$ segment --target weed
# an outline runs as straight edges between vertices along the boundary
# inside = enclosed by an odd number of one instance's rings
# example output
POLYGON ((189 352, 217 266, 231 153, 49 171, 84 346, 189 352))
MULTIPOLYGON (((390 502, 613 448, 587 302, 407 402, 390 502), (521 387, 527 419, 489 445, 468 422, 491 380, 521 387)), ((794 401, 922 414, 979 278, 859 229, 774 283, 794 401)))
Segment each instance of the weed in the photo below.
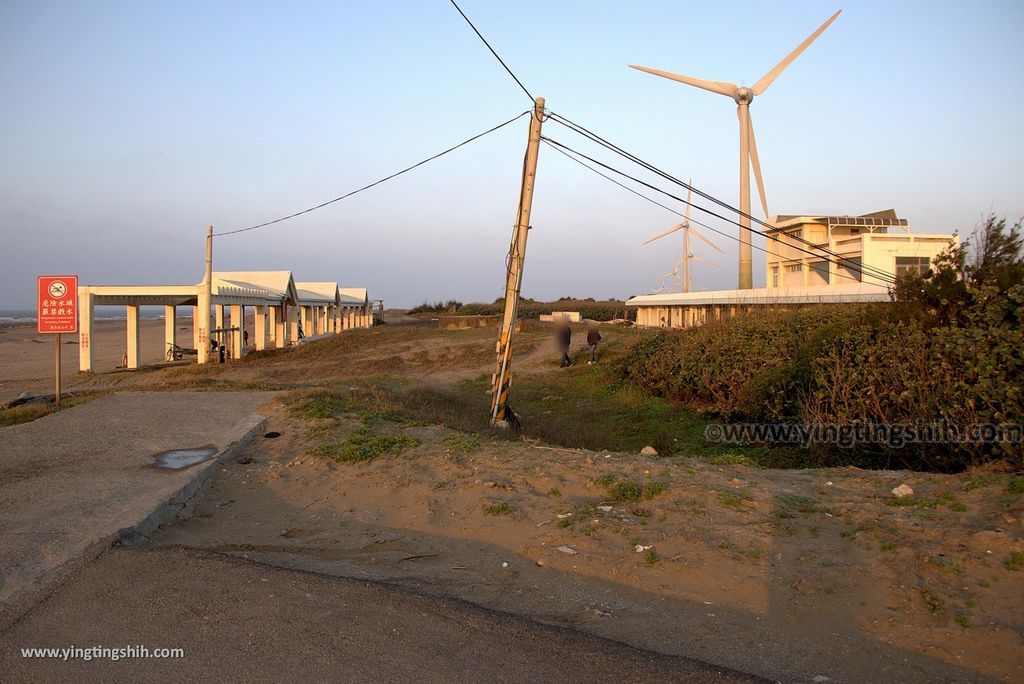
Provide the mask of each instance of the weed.
POLYGON ((516 510, 515 506, 508 502, 504 501, 500 501, 492 504, 484 505, 483 510, 484 514, 490 516, 502 516, 509 515, 515 512, 516 510))
POLYGON ((814 526, 808 527, 808 532, 811 537, 815 539, 820 538, 820 528, 814 526))
POLYGON ((668 490, 667 484, 660 481, 650 481, 642 483, 634 480, 626 479, 618 479, 614 476, 605 476, 596 481, 606 488, 609 496, 613 500, 618 502, 631 501, 638 501, 642 499, 652 499, 668 490))
POLYGON ((417 440, 403 435, 399 436, 391 436, 375 435, 364 428, 356 431, 349 435, 344 442, 337 444, 329 444, 320 446, 309 452, 313 457, 329 458, 337 462, 367 462, 384 455, 397 455, 407 448, 415 447, 421 442, 417 440))
POLYGON ((547 496, 552 497, 560 497, 563 495, 558 487, 553 487, 547 491, 547 496))
POLYGON ((977 582, 978 585, 983 588, 988 588, 991 586, 990 582, 986 579, 983 578, 977 582))
POLYGON ((890 552, 895 549, 895 545, 894 541, 890 540, 883 540, 880 546, 881 550, 885 552, 890 552))
POLYGON ((294 417, 306 420, 315 420, 333 418, 339 413, 350 410, 350 406, 340 394, 324 390, 319 390, 299 400, 289 408, 289 413, 294 417))
POLYGON ((942 615, 945 611, 945 606, 942 600, 925 587, 920 589, 923 600, 933 615, 938 616, 942 615))
POLYGON ((659 555, 652 549, 646 552, 644 557, 648 565, 656 565, 661 559, 659 555))
POLYGON ((1014 476, 1008 482, 1005 490, 1008 495, 1017 496, 1024 494, 1024 476, 1014 476))
POLYGON ((956 609, 954 619, 961 627, 966 629, 971 627, 971 622, 969 614, 959 609, 956 609))
POLYGON ((724 491, 719 493, 717 498, 719 503, 725 506, 733 508, 741 508, 745 502, 751 500, 751 495, 749 491, 745 490, 737 490, 735 491, 724 491))
POLYGON ((484 441, 479 435, 467 434, 464 433, 460 434, 446 436, 443 442, 446 446, 453 451, 457 451, 466 454, 470 454, 475 452, 480 449, 484 441))
POLYGON ((999 481, 1000 477, 995 474, 986 474, 973 477, 965 482, 961 487, 962 491, 967 492, 977 488, 991 485, 999 481))
POLYGON ((814 499, 809 497, 791 494, 781 494, 775 496, 776 508, 775 514, 777 518, 782 519, 796 518, 798 513, 806 515, 812 513, 818 512, 817 503, 814 499))
POLYGON ((1011 571, 1018 571, 1024 564, 1024 553, 1019 551, 1015 551, 1010 554, 1008 559, 1004 562, 1004 566, 1011 571))

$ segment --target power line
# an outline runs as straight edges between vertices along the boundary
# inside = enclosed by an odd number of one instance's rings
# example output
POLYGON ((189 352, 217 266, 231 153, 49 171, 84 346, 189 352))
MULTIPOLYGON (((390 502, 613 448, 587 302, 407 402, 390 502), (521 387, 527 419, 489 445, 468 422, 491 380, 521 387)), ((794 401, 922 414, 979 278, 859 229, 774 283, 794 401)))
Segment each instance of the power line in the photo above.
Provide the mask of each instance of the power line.
POLYGON ((500 129, 512 123, 530 112, 525 111, 512 118, 487 130, 473 136, 457 144, 403 169, 360 188, 314 206, 285 216, 248 227, 214 234, 218 236, 226 236, 249 231, 279 223, 311 212, 342 200, 381 184, 408 172, 500 129))
MULTIPOLYGON (((581 125, 553 112, 549 115, 557 122, 576 133, 616 153, 671 182, 676 184, 720 206, 768 229, 773 230, 775 226, 753 216, 667 173, 587 129, 581 125)), ((867 273, 880 280, 895 282, 895 275, 876 267, 856 265, 856 269, 867 273)), ((826 248, 818 246, 801 236, 789 235, 795 240, 827 254, 843 262, 855 264, 850 258, 837 254, 826 248)), ((748 229, 768 238, 764 232, 752 227, 748 229)), ((742 228, 747 228, 738 222, 724 219, 742 228)))
MULTIPOLYGON (((686 218, 684 214, 653 199, 603 173, 592 166, 574 156, 575 152, 571 153, 556 146, 549 139, 541 138, 550 148, 596 174, 633 194, 680 217, 686 218)), ((696 219, 688 218, 690 222, 700 226, 729 239, 742 242, 740 238, 719 230, 696 219)), ((772 256, 783 258, 780 254, 751 243, 752 247, 772 256)), ((837 272, 836 275, 859 282, 861 282, 859 278, 837 272)), ((672 195, 668 195, 676 199, 683 200, 672 195)), ((827 259, 828 263, 835 263, 827 259)))
MULTIPOLYGON (((606 169, 677 201, 686 203, 683 199, 664 190, 586 155, 559 142, 543 136, 542 140, 552 145, 562 148, 606 169)), ((705 208, 691 202, 691 206, 709 215, 734 225, 741 226, 738 222, 727 217, 705 208)), ((744 243, 743 239, 738 237, 691 219, 695 223, 729 239, 744 243)), ((838 266, 843 266, 843 264, 830 260, 797 245, 787 245, 788 246, 838 266)), ((755 245, 751 242, 751 246, 767 253, 779 256, 759 246, 755 245)), ((778 237, 764 235, 765 237, 778 243, 782 241, 778 237)), ((856 278, 838 273, 839 276, 857 280, 856 278)), ((883 281, 882 277, 873 276, 878 279, 883 281)), ((858 267, 850 270, 863 270, 858 267)))
POLYGON ((519 79, 497 53, 454 0, 450 0, 451 3, 484 44, 502 66, 515 81, 523 91, 529 97, 532 102, 536 100, 519 79))

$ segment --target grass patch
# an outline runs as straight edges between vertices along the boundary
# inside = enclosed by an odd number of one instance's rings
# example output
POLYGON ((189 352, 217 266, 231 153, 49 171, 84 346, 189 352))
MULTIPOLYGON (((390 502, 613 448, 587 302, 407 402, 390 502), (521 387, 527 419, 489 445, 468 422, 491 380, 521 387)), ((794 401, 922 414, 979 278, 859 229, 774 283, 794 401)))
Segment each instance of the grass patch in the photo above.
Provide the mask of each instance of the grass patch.
POLYGON ((484 443, 484 439, 478 435, 461 433, 463 434, 451 435, 444 438, 443 442, 450 450, 466 454, 470 454, 479 450, 484 443))
POLYGON ((1023 567, 1024 567, 1024 553, 1019 551, 1015 551, 1010 554, 1008 559, 1004 561, 1004 566, 1011 571, 1016 571, 1023 567))
POLYGON ((923 599, 926 605, 932 614, 936 616, 941 616, 945 611, 945 605, 942 600, 927 588, 921 588, 920 591, 923 599))
POLYGON ((819 512, 816 500, 809 497, 791 494, 781 494, 775 496, 776 509, 775 512, 776 517, 780 519, 790 519, 795 518, 802 513, 805 517, 809 514, 819 512))
POLYGON ((343 412, 351 410, 351 405, 341 393, 324 390, 320 390, 306 395, 291 395, 285 398, 285 403, 292 403, 288 410, 289 414, 293 417, 305 420, 319 420, 332 418, 343 412))
POLYGON ((657 553, 652 549, 646 552, 644 556, 645 560, 647 564, 653 566, 660 562, 661 559, 658 553, 657 553))
POLYGON ((668 486, 665 482, 657 481, 640 482, 635 480, 606 475, 598 479, 597 483, 605 487, 609 496, 613 501, 620 502, 646 500, 652 499, 668 490, 668 486))
POLYGON ((1008 482, 1005 490, 1007 495, 1016 496, 1024 495, 1024 476, 1013 476, 1008 482))
POLYGON ((971 620, 969 614, 965 612, 958 609, 955 613, 954 619, 961 627, 966 629, 972 627, 971 620))
POLYGON ((727 507, 738 509, 742 507, 745 502, 752 499, 750 492, 746 490, 738 490, 734 491, 723 491, 718 494, 717 499, 720 504, 727 507))
POLYGON ((0 410, 0 427, 10 426, 30 422, 65 409, 71 408, 96 398, 106 396, 110 392, 94 392, 86 394, 65 398, 62 392, 62 402, 60 406, 50 403, 43 404, 31 403, 0 410))
POLYGON ((558 487, 553 487, 547 491, 547 496, 552 497, 560 497, 563 495, 558 487))
POLYGON ((485 515, 498 517, 503 516, 510 515, 516 512, 516 507, 507 501, 501 501, 483 506, 483 511, 485 515))
POLYGON ((394 456, 399 454, 406 449, 414 447, 420 444, 418 440, 402 435, 396 436, 376 435, 364 428, 356 431, 349 435, 344 442, 336 444, 327 444, 316 447, 309 453, 314 457, 330 459, 340 463, 350 463, 367 462, 384 455, 394 456))

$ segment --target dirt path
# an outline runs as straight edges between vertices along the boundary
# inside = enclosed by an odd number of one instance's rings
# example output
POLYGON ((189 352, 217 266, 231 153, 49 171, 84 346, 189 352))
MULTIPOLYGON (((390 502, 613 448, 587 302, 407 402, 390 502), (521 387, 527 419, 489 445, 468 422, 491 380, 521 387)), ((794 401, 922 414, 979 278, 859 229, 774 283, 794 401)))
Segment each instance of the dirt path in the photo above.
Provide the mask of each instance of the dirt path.
POLYGON ((442 429, 372 421, 368 429, 355 414, 334 423, 296 423, 279 406, 270 423, 283 437, 254 445, 250 463, 226 468, 193 519, 162 532, 152 543, 208 549, 275 565, 333 575, 385 581, 580 630, 652 651, 690 657, 784 681, 910 681, 1015 681, 1022 677, 1024 624, 1018 609, 1024 573, 1010 568, 1013 551, 1021 551, 1020 498, 1005 493, 1007 477, 968 478, 857 470, 775 471, 621 454, 547 449, 522 443, 495 442, 442 429), (314 445, 337 440, 361 427, 383 435, 404 435, 420 443, 399 455, 360 464, 339 464, 305 455, 314 445), (665 490, 637 501, 621 501, 608 492, 617 482, 662 483, 665 490), (891 505, 889 490, 904 481, 916 489, 912 505, 891 505))

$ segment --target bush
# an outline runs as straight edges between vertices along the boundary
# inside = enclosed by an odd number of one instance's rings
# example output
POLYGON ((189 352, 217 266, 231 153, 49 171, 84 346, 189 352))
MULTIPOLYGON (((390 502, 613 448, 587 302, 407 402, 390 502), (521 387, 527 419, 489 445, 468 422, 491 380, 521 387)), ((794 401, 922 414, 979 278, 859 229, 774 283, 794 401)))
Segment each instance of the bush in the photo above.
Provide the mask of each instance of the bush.
POLYGON ((407 311, 408 315, 435 313, 447 313, 454 314, 463 304, 455 300, 449 300, 446 302, 440 302, 430 303, 425 301, 421 304, 407 311))
POLYGON ((961 470, 993 460, 1001 460, 1017 471, 1024 471, 1024 443, 1020 434, 1024 419, 1024 247, 1020 223, 1007 230, 1005 221, 990 217, 969 242, 948 249, 936 258, 928 275, 899 278, 892 291, 894 304, 832 306, 756 313, 677 332, 665 332, 639 343, 620 368, 623 378, 645 391, 731 418, 792 422, 844 431, 860 441, 851 445, 822 444, 813 448, 820 464, 854 463, 869 467, 906 467, 947 472, 961 470), (878 426, 890 427, 888 436, 874 430, 878 426), (930 430, 924 442, 914 431, 930 430), (971 434, 981 428, 990 434, 971 434))
MULTIPOLYGON (((626 309, 624 302, 616 300, 598 301, 591 299, 582 300, 565 298, 552 302, 539 302, 526 298, 521 298, 518 312, 519 318, 530 319, 538 319, 541 314, 549 314, 553 311, 578 311, 585 320, 606 321, 618 318, 632 318, 635 313, 626 309)), ((502 313, 504 299, 501 298, 490 304, 480 303, 471 303, 463 305, 456 311, 460 315, 494 315, 502 313)))

